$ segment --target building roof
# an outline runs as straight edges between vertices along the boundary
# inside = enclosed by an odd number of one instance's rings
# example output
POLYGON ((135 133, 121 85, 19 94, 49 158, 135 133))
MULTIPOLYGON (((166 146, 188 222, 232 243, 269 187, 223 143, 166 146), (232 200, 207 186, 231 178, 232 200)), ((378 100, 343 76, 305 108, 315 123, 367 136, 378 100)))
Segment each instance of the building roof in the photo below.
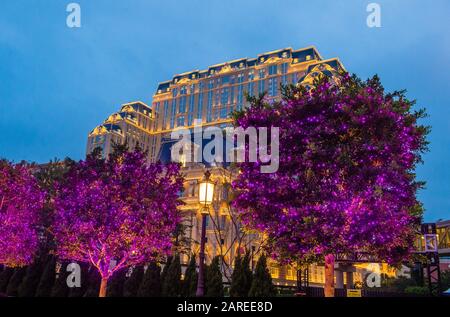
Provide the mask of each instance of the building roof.
POLYGON ((117 133, 122 134, 122 130, 120 126, 115 124, 109 123, 105 123, 95 128, 90 132, 89 136, 93 136, 106 134, 110 132, 114 132, 117 133))
POLYGON ((172 84, 179 84, 184 81, 188 82, 188 81, 220 74, 221 72, 234 71, 264 64, 268 61, 275 61, 279 59, 292 59, 291 63, 296 64, 315 60, 320 61, 322 58, 315 47, 311 46, 302 49, 294 50, 290 47, 260 54, 255 58, 242 58, 213 65, 204 70, 195 70, 176 75, 170 80, 158 83, 158 85, 156 94, 164 93, 169 91, 172 84))
POLYGON ((136 101, 128 103, 122 105, 120 112, 138 112, 145 115, 150 116, 151 116, 152 112, 152 108, 143 102, 141 101, 136 101))

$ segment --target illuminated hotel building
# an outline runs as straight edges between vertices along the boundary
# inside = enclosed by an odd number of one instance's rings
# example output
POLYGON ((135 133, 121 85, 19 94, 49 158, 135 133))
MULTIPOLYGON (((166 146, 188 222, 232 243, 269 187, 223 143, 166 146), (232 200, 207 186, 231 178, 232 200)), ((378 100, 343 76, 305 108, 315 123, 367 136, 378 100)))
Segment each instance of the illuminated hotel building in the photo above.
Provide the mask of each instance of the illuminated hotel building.
POLYGON ((288 48, 260 54, 255 58, 243 58, 211 66, 204 70, 196 70, 176 75, 171 80, 159 83, 156 92, 153 96, 152 109, 143 102, 133 102, 123 105, 120 111, 111 115, 100 125, 91 131, 88 138, 87 154, 97 147, 102 148, 105 158, 111 151, 112 142, 121 143, 127 142, 132 149, 137 142, 144 149, 149 151, 149 157, 153 162, 161 158, 162 146, 166 140, 170 140, 170 135, 173 130, 179 128, 193 128, 194 119, 203 126, 214 125, 224 127, 231 125, 230 114, 235 110, 242 110, 246 105, 245 93, 253 96, 266 92, 268 99, 276 99, 280 97, 280 85, 299 84, 309 85, 318 73, 331 76, 343 67, 337 58, 323 60, 318 51, 313 47, 308 47, 303 49, 295 50, 288 48))
POLYGON ((95 128, 89 133, 87 145, 87 153, 91 152, 96 148, 100 148, 104 157, 106 157, 112 152, 113 144, 123 144, 127 143, 131 148, 138 144, 143 149, 149 152, 150 148, 153 143, 153 138, 151 132, 153 121, 152 109, 147 105, 140 101, 123 104, 120 111, 111 115, 100 125, 95 128))
MULTIPOLYGON (((100 146, 105 157, 111 152, 113 143, 127 143, 132 149, 137 143, 148 152, 150 161, 163 161, 170 160, 170 148, 177 140, 170 140, 171 131, 181 128, 193 129, 195 119, 203 126, 215 125, 223 128, 231 125, 230 114, 235 110, 240 110, 246 107, 245 93, 253 96, 266 92, 268 100, 280 98, 280 85, 293 84, 310 85, 319 73, 332 77, 343 67, 337 58, 324 60, 314 46, 297 50, 288 48, 261 54, 254 58, 243 58, 211 66, 204 70, 195 70, 174 76, 171 80, 159 83, 153 99, 151 108, 142 102, 134 102, 123 105, 119 112, 113 114, 100 125, 91 131, 88 138, 87 153, 100 146)), ((237 253, 245 249, 255 253, 252 262, 256 263, 260 242, 258 234, 252 233, 242 235, 242 228, 235 221, 229 199, 229 185, 233 179, 232 172, 226 168, 202 163, 193 163, 184 165, 185 184, 181 197, 185 204, 180 207, 187 229, 185 233, 190 251, 198 254, 201 231, 200 205, 198 201, 198 187, 206 167, 211 169, 212 180, 216 182, 214 198, 207 226, 206 254, 208 263, 215 255, 222 255, 230 268, 237 253)), ((275 284, 295 286, 296 281, 296 269, 269 262, 269 268, 275 284)), ((345 282, 354 273, 353 281, 357 282, 364 273, 365 267, 358 265, 350 270, 349 274, 342 275, 343 269, 337 267, 337 275, 341 277, 341 282, 345 282)), ((319 265, 310 265, 310 282, 320 284, 324 283, 324 268, 319 265)), ((188 258, 185 254, 182 258, 183 263, 187 263, 188 258)), ((223 268, 224 274, 229 276, 230 272, 223 268)))
POLYGON ((157 90, 153 97, 152 107, 155 118, 153 132, 155 139, 151 154, 152 160, 157 160, 160 154, 161 144, 166 140, 170 139, 170 133, 177 128, 192 128, 195 119, 204 126, 214 125, 224 127, 231 124, 230 114, 235 110, 242 110, 246 105, 245 92, 252 96, 266 92, 268 99, 275 99, 280 97, 280 85, 295 84, 301 82, 310 83, 313 77, 318 71, 331 73, 343 68, 338 59, 323 60, 318 51, 313 46, 303 49, 295 50, 288 48, 260 54, 255 58, 242 58, 211 66, 204 70, 195 70, 176 75, 171 80, 159 83, 157 90))

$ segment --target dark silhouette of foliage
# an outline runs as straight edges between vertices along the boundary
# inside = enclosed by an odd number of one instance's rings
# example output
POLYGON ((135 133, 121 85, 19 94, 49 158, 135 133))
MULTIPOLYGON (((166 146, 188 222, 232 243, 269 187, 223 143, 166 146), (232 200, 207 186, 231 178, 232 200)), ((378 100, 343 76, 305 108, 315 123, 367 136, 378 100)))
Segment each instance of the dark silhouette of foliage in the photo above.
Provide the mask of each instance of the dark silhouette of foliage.
POLYGON ((188 265, 185 272, 185 276, 183 282, 183 291, 182 293, 184 297, 194 297, 196 296, 196 292, 198 280, 197 266, 196 262, 196 258, 194 254, 192 254, 188 265))
POLYGON ((5 294, 6 292, 7 287, 10 280, 15 271, 15 269, 10 267, 5 267, 1 273, 0 274, 0 294, 5 294))
POLYGON ((20 286, 18 290, 18 297, 34 297, 41 277, 44 265, 40 258, 36 258, 32 264, 27 267, 26 273, 20 286))
POLYGON ((235 266, 233 270, 232 276, 232 280, 230 290, 230 297, 247 297, 251 286, 252 280, 252 273, 249 266, 250 264, 250 255, 247 251, 243 259, 239 253, 235 260, 235 266))
POLYGON ((162 290, 163 296, 168 297, 177 297, 181 295, 181 271, 180 256, 176 255, 168 268, 167 273, 163 282, 163 286, 162 290))
POLYGON ((162 287, 163 287, 165 279, 166 279, 167 273, 171 264, 173 260, 173 256, 168 256, 166 260, 166 262, 163 267, 161 275, 161 283, 162 287))
POLYGON ((135 268, 134 266, 131 274, 126 280, 124 284, 123 291, 123 296, 126 297, 136 297, 140 285, 143 279, 144 273, 144 267, 142 266, 136 266, 135 268))
POLYGON ((62 262, 61 265, 59 272, 57 275, 56 279, 51 292, 51 297, 67 297, 69 293, 69 288, 67 285, 67 278, 71 272, 67 272, 66 268, 69 263, 70 262, 62 262))
POLYGON ((221 256, 215 256, 207 268, 206 273, 206 297, 223 297, 224 293, 222 277, 220 266, 221 256))
POLYGON ((154 262, 150 262, 145 272, 144 277, 138 291, 138 297, 161 297, 161 268, 158 263, 154 262))
POLYGON ((99 272, 95 269, 91 267, 90 266, 87 276, 88 276, 87 281, 87 286, 86 291, 83 296, 84 297, 98 297, 100 288, 101 278, 99 272))
POLYGON ((56 266, 56 260, 54 256, 52 255, 48 255, 46 261, 36 292, 35 296, 38 297, 50 297, 51 295, 52 288, 55 282, 56 274, 55 270, 56 266))
POLYGON ((19 288, 26 274, 27 268, 28 267, 19 267, 21 268, 16 268, 12 276, 11 277, 6 290, 6 293, 8 296, 17 297, 19 288))
POLYGON ((257 262, 249 294, 250 297, 270 297, 276 295, 276 290, 272 282, 272 279, 269 271, 267 267, 266 255, 261 255, 257 262))
POLYGON ((124 285, 125 283, 127 270, 126 269, 122 269, 114 273, 114 274, 111 278, 110 282, 108 283, 106 296, 109 297, 123 297, 124 293, 124 285))

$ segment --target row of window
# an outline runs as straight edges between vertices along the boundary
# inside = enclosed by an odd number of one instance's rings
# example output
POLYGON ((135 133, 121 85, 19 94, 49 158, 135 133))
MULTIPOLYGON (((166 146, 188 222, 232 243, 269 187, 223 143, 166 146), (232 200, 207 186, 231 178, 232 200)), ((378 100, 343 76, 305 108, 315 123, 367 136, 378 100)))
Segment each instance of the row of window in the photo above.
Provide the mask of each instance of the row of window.
MULTIPOLYGON (((209 80, 207 85, 208 89, 212 89, 217 88, 224 85, 234 85, 235 83, 242 82, 246 74, 247 76, 247 80, 254 80, 254 70, 251 70, 247 73, 242 73, 235 75, 227 75, 213 79, 209 80)), ((288 71, 288 63, 281 64, 275 64, 258 70, 259 79, 262 79, 266 77, 266 73, 268 76, 279 75, 286 75, 288 71)), ((204 86, 201 81, 197 86, 194 84, 187 86, 176 87, 172 88, 172 97, 176 97, 180 95, 192 94, 202 90, 203 92, 204 86), (195 90, 198 86, 198 91, 195 90)))
MULTIPOLYGON (((250 96, 254 95, 255 87, 252 74, 248 83, 244 85, 244 77, 242 73, 237 76, 237 86, 225 87, 219 90, 212 90, 213 85, 213 81, 208 82, 208 91, 206 94, 206 122, 212 122, 221 119, 227 118, 233 110, 241 110, 244 104, 244 91, 248 91, 250 96)), ((186 95, 186 86, 180 88, 181 96, 171 99, 169 108, 169 100, 165 100, 163 103, 162 128, 165 129, 169 119, 169 125, 171 129, 178 126, 192 125, 194 118, 195 108, 197 108, 195 119, 202 119, 203 109, 204 93, 202 92, 195 94, 186 95)), ((280 77, 273 77, 257 81, 259 94, 267 92, 269 97, 277 97, 279 94, 279 87, 280 83, 286 85, 288 81, 288 76, 284 75, 280 77)), ((295 84, 298 80, 298 74, 294 73, 291 77, 291 82, 295 84)), ((155 104, 155 113, 159 113, 160 101, 155 104)), ((203 86, 202 82, 198 85, 203 86)), ((270 66, 269 73, 272 70, 270 66)), ((175 93, 178 90, 174 88, 175 93)))

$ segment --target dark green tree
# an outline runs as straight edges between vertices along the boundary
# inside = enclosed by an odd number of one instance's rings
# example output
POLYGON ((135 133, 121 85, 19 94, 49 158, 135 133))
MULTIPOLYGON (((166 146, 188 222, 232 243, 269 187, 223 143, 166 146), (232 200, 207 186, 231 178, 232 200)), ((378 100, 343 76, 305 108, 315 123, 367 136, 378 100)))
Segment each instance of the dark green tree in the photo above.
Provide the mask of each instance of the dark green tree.
POLYGON ((138 266, 133 268, 131 275, 126 280, 124 284, 123 291, 123 296, 126 297, 136 297, 140 285, 143 279, 144 273, 144 267, 142 266, 138 266))
POLYGON ((6 292, 7 287, 10 280, 15 271, 15 269, 10 267, 5 267, 1 273, 0 274, 0 294, 5 294, 6 292))
POLYGON ((46 261, 43 271, 38 284, 35 296, 38 297, 50 297, 53 285, 54 285, 55 281, 56 273, 55 274, 56 261, 55 257, 52 255, 48 255, 46 261))
POLYGON ((116 272, 115 272, 108 284, 107 288, 107 292, 106 296, 109 297, 123 297, 124 284, 126 279, 126 277, 127 269, 122 269, 116 272))
POLYGON ((242 268, 246 277, 246 282, 247 295, 252 283, 253 277, 253 273, 251 267, 251 252, 246 252, 245 256, 244 256, 242 264, 242 268))
POLYGON ((236 257, 234 262, 234 266, 231 278, 230 292, 230 296, 233 297, 239 297, 242 292, 241 291, 241 285, 243 280, 242 269, 242 258, 239 252, 236 257))
POLYGON ((257 262, 249 294, 250 297, 270 297, 276 295, 276 291, 274 286, 272 280, 270 273, 267 267, 267 261, 265 255, 261 255, 257 262))
POLYGON ((166 262, 162 270, 161 277, 161 282, 163 286, 164 282, 164 281, 167 275, 167 273, 172 262, 173 258, 174 257, 171 256, 167 257, 166 262))
POLYGON ((441 278, 442 288, 444 291, 450 288, 450 271, 448 270, 441 272, 441 278))
POLYGON ((177 297, 181 295, 181 271, 180 256, 176 255, 168 268, 167 273, 163 281, 162 294, 166 297, 177 297))
POLYGON ((183 282, 183 289, 182 293, 184 297, 195 297, 196 295, 196 291, 198 279, 196 260, 195 254, 192 254, 188 265, 185 272, 185 276, 183 282))
POLYGON ((44 262, 38 256, 32 264, 27 267, 26 273, 21 284, 20 285, 18 291, 18 297, 34 297, 36 292, 37 287, 39 283, 41 275, 43 270, 44 262))
POLYGON ((67 285, 67 278, 71 272, 67 272, 66 268, 69 263, 65 261, 61 263, 61 266, 58 273, 51 291, 51 297, 67 297, 69 293, 69 288, 67 285))
POLYGON ((161 297, 161 268, 158 263, 154 262, 150 262, 145 272, 144 277, 138 291, 138 297, 161 297))
POLYGON ((100 289, 101 277, 97 269, 93 268, 94 267, 89 267, 89 270, 87 274, 87 285, 86 290, 83 296, 84 297, 98 297, 99 291, 100 289))
POLYGON ((11 277, 8 284, 6 291, 7 296, 17 297, 19 288, 25 276, 26 275, 27 267, 22 267, 20 268, 16 268, 13 275, 11 277))
POLYGON ((206 271, 206 297, 223 297, 224 293, 222 277, 220 266, 221 256, 215 256, 206 271))
POLYGON ((250 264, 250 256, 248 251, 242 259, 239 253, 235 260, 235 266, 233 270, 232 276, 232 280, 230 290, 230 297, 244 297, 248 296, 252 281, 252 273, 249 266, 250 264))

